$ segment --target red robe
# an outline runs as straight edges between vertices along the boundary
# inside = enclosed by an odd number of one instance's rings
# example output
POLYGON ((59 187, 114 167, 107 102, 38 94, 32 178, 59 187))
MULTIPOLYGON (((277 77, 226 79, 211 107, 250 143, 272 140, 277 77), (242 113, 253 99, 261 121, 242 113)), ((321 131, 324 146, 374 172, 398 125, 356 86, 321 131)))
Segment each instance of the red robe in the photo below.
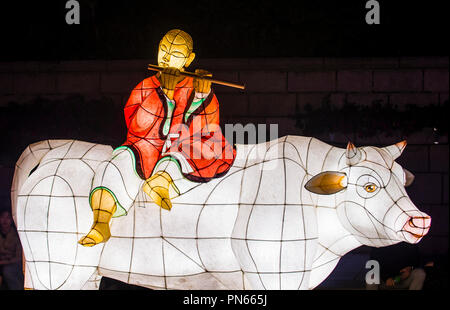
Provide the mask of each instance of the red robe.
POLYGON ((168 152, 177 152, 185 158, 193 171, 188 173, 183 173, 186 178, 198 182, 206 182, 213 178, 224 175, 230 169, 235 157, 235 149, 223 136, 219 126, 219 104, 212 90, 207 97, 195 110, 191 107, 194 97, 193 78, 187 77, 177 84, 174 93, 175 106, 172 110, 160 86, 160 82, 155 75, 144 80, 134 88, 124 109, 126 124, 128 129, 127 140, 123 145, 130 147, 134 152, 136 159, 136 169, 141 178, 146 179, 150 177, 157 162, 168 152), (171 139, 171 147, 166 142, 167 138, 171 139), (169 137, 179 135, 177 138, 169 137))

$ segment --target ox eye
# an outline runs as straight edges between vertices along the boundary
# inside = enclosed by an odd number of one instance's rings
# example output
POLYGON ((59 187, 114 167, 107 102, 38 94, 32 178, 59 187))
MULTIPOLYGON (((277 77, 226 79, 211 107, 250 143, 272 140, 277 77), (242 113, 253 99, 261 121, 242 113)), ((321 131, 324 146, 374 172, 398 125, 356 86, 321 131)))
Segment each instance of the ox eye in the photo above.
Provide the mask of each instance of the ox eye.
POLYGON ((377 186, 373 183, 369 183, 365 185, 364 188, 368 193, 370 193, 374 192, 377 188, 377 186))

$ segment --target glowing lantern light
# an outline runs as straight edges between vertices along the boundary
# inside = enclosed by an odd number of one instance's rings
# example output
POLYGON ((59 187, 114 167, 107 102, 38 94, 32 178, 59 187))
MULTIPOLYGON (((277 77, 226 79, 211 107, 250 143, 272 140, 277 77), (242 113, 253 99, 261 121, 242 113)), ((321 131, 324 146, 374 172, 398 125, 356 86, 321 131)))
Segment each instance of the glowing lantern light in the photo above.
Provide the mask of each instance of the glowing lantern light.
POLYGON ((14 215, 26 257, 26 287, 40 289, 67 289, 96 288, 102 275, 130 283, 152 288, 177 289, 310 289, 321 283, 331 272, 344 254, 361 245, 385 246, 404 241, 416 244, 429 230, 431 218, 416 208, 407 195, 403 185, 410 183, 412 175, 394 161, 407 145, 403 142, 385 148, 367 147, 356 148, 351 144, 344 150, 307 137, 288 136, 267 143, 252 145, 236 145, 236 160, 226 175, 201 184, 185 178, 174 161, 163 162, 164 168, 171 175, 180 193, 171 190, 172 211, 159 208, 142 190, 137 196, 127 216, 112 219, 110 241, 91 247, 80 246, 76 241, 88 231, 91 217, 88 194, 91 189, 95 171, 102 162, 110 160, 112 149, 107 146, 78 141, 49 140, 31 145, 24 151, 17 164, 13 185, 14 215), (38 164, 38 168, 29 176, 29 172, 38 164))
POLYGON ((403 142, 384 148, 369 147, 357 148, 350 143, 346 149, 339 149, 313 138, 289 136, 261 144, 232 146, 222 135, 219 125, 219 104, 211 88, 211 82, 237 86, 231 83, 212 80, 210 73, 198 69, 195 74, 183 71, 194 59, 191 36, 180 30, 171 30, 160 42, 157 68, 161 73, 144 80, 135 87, 125 107, 125 117, 128 130, 127 141, 115 151, 109 146, 73 140, 47 140, 30 145, 18 159, 12 186, 13 215, 20 235, 26 261, 25 278, 27 288, 44 289, 68 289, 97 288, 102 275, 128 283, 160 289, 311 289, 321 283, 331 272, 344 254, 361 245, 384 246, 404 241, 417 243, 429 230, 431 218, 417 209, 407 196, 404 186, 411 183, 412 175, 394 162, 407 144, 403 142))

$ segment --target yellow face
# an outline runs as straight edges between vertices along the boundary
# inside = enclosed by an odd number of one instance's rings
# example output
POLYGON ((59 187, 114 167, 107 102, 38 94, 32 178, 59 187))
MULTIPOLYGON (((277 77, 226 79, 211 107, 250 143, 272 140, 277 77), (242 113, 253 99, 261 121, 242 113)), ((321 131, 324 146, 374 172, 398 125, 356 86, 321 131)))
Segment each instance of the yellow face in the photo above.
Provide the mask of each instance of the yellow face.
POLYGON ((181 70, 189 66, 196 54, 192 52, 192 42, 186 33, 180 30, 171 30, 164 36, 159 45, 158 58, 158 66, 163 67, 172 67, 181 70))

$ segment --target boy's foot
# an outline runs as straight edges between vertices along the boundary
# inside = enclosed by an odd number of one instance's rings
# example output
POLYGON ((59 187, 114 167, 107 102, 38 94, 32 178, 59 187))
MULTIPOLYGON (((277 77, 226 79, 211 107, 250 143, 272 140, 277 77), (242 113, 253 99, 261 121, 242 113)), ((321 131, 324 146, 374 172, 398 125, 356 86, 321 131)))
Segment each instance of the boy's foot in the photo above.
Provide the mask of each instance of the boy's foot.
POLYGON ((84 246, 89 247, 96 245, 99 243, 108 241, 111 235, 110 233, 109 224, 105 223, 95 223, 87 235, 81 238, 78 242, 80 244, 84 246))

